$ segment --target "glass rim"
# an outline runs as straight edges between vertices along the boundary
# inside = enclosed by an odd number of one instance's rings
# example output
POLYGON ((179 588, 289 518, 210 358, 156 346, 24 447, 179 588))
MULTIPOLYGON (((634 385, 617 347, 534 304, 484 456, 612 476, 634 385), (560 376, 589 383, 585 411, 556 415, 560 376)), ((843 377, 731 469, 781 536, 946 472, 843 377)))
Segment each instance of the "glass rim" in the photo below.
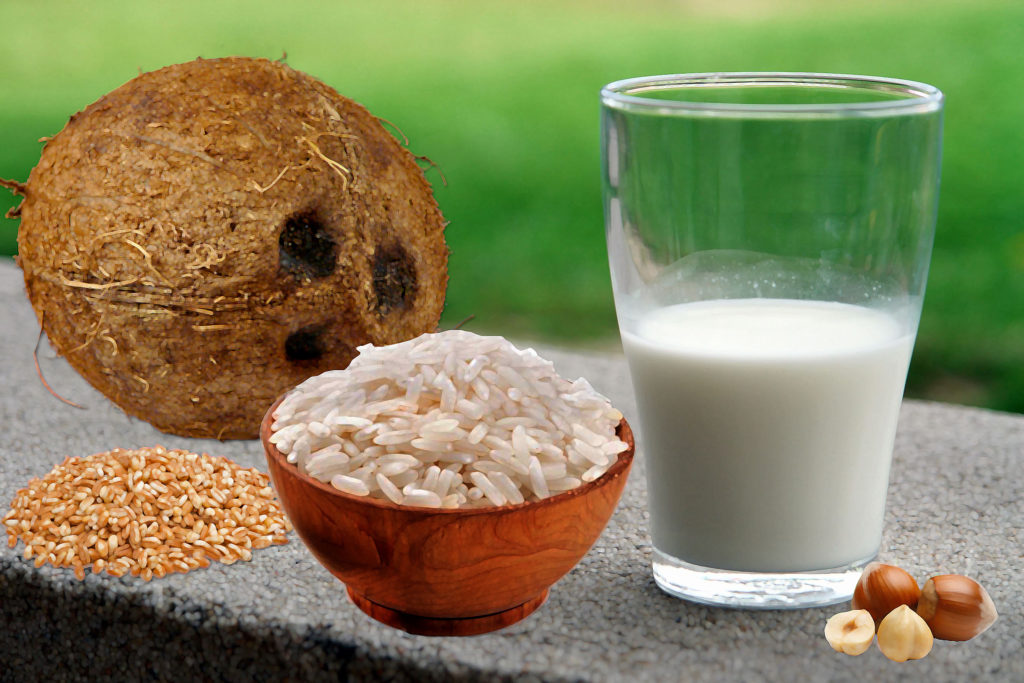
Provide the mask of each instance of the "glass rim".
POLYGON ((916 81, 875 76, 806 72, 706 72, 696 73, 637 77, 615 81, 603 86, 599 94, 603 105, 621 110, 653 113, 735 117, 800 117, 819 118, 823 116, 855 117, 860 116, 887 116, 931 113, 941 110, 945 95, 936 87, 916 81), (857 89, 902 94, 903 98, 884 101, 788 104, 745 103, 669 100, 647 97, 633 93, 694 88, 812 86, 825 89, 857 89))

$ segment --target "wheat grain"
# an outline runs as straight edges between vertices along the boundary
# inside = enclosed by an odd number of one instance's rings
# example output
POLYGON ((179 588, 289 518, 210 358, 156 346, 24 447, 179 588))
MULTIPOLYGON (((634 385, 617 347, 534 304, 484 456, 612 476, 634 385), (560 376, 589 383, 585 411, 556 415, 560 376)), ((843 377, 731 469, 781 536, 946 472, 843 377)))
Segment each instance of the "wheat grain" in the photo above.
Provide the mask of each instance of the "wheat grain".
POLYGON ((222 458, 157 447, 132 450, 118 449, 85 457, 70 457, 17 492, 2 522, 8 533, 8 545, 13 548, 20 539, 25 545, 23 556, 39 567, 46 563, 73 569, 77 578, 84 579, 87 566, 94 575, 103 571, 113 576, 138 575, 145 581, 208 566, 211 559, 227 564, 252 558, 252 550, 286 542, 291 526, 278 505, 267 475, 222 458))

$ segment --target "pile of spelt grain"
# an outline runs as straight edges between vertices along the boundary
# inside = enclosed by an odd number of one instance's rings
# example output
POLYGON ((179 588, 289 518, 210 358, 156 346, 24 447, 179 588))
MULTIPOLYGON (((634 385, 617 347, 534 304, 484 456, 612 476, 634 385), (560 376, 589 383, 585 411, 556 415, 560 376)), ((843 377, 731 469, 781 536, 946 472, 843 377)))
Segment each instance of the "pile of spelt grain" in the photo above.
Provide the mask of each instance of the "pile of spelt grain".
POLYGON ((69 457, 41 479, 31 479, 27 488, 19 490, 2 522, 7 529, 9 547, 15 547, 19 538, 25 545, 24 557, 40 567, 47 562, 55 566, 73 568, 78 579, 84 579, 86 567, 120 577, 127 573, 146 579, 208 566, 211 559, 227 564, 251 559, 253 550, 287 542, 286 533, 292 528, 278 505, 267 475, 222 458, 159 447, 130 450, 119 449, 85 457, 69 457))

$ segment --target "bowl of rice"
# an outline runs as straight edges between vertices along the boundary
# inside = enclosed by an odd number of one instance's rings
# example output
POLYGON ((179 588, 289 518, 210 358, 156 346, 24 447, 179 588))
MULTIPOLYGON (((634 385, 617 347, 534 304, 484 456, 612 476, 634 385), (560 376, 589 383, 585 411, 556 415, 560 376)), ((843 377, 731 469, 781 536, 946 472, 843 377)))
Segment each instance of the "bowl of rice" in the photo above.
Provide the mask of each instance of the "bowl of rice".
POLYGON ((352 601, 373 618, 409 632, 431 635, 469 635, 496 630, 525 618, 545 601, 549 587, 577 564, 601 534, 618 503, 633 461, 633 435, 623 416, 583 378, 571 382, 558 376, 552 365, 531 349, 519 350, 502 337, 485 337, 454 329, 387 346, 364 345, 347 369, 314 376, 281 397, 269 409, 261 426, 261 438, 279 499, 295 529, 315 557, 344 583, 352 601))

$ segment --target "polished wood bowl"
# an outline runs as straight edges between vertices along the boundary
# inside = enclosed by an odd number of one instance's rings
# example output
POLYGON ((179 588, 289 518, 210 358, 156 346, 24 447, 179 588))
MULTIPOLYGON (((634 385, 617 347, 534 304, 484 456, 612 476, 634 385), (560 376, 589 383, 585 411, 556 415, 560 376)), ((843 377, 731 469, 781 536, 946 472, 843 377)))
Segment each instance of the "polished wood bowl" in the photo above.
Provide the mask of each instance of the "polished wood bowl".
POLYGON ((371 617, 397 628, 424 635, 470 635, 496 630, 525 618, 545 601, 549 587, 576 565, 598 538, 616 507, 631 468, 634 452, 633 434, 624 418, 616 433, 629 447, 600 479, 540 501, 498 507, 463 509, 434 509, 396 505, 389 501, 347 494, 300 472, 269 442, 271 417, 281 399, 265 415, 260 432, 272 480, 282 505, 299 536, 319 562, 344 583, 353 602, 371 617))

